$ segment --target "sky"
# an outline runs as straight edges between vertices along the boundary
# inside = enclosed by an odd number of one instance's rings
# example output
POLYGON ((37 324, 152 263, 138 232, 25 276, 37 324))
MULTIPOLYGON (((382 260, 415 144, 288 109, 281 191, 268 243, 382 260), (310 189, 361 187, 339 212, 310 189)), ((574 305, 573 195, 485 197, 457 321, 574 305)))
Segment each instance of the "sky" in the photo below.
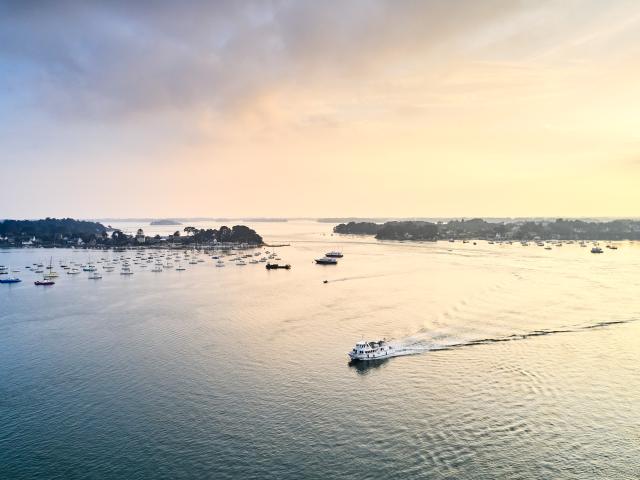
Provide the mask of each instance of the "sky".
POLYGON ((334 217, 543 216, 640 216, 640 2, 632 1, 568 0, 455 0, 145 1, 0 1, 0 218, 76 217, 80 218, 226 216, 334 217))

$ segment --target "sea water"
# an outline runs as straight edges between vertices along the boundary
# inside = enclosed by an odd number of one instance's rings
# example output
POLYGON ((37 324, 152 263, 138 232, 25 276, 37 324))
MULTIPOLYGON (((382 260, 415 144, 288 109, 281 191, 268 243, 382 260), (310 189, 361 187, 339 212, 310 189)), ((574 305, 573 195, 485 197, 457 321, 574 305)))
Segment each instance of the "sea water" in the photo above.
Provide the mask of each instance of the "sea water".
MULTIPOLYGON (((380 242, 370 237, 343 237, 331 234, 332 225, 308 221, 251 224, 268 242, 291 245, 274 249, 291 270, 266 270, 263 264, 217 268, 210 257, 182 272, 171 270, 155 273, 132 264, 134 275, 122 276, 117 268, 99 280, 87 280, 88 273, 65 275, 58 262, 86 263, 122 253, 64 249, 14 249, 0 251, 0 264, 11 265, 23 283, 0 286, 0 479, 58 478, 373 479, 381 478, 440 479, 639 478, 640 466, 640 245, 621 241, 617 250, 595 255, 575 244, 547 250, 534 245, 380 242), (347 353, 358 340, 393 339, 418 353, 377 362, 349 364, 347 353), (41 277, 24 268, 34 262, 49 263, 61 274, 53 287, 35 287, 32 282, 41 277), (346 254, 336 266, 315 265, 314 259, 335 248, 346 254)), ((124 224, 113 225, 134 232, 141 226, 148 235, 183 228, 124 224)))

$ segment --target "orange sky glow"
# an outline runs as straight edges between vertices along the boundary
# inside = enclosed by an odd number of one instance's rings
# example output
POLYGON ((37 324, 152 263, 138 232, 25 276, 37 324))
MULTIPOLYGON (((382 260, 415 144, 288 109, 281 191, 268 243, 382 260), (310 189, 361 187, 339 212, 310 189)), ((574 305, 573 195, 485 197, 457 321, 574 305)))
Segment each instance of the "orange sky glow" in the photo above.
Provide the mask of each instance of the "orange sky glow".
POLYGON ((0 151, 2 218, 71 217, 299 216, 431 217, 442 216, 639 216, 640 197, 640 3, 569 0, 565 2, 442 1, 392 2, 358 0, 350 2, 213 2, 182 9, 169 2, 150 7, 114 3, 34 7, 4 6, 0 16, 0 151))

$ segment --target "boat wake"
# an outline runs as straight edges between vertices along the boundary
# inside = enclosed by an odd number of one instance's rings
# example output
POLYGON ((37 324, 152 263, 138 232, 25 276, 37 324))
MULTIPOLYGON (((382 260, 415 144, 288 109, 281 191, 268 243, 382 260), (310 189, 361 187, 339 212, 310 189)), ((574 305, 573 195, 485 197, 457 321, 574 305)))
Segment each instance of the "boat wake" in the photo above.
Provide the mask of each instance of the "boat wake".
POLYGON ((402 355, 409 355, 434 351, 442 351, 489 344, 496 343, 524 340, 531 338, 566 333, 575 333, 594 329, 611 327, 617 325, 625 324, 639 321, 638 317, 633 319, 623 320, 604 321, 593 324, 556 328, 558 329, 539 329, 524 333, 518 333, 501 336, 480 338, 461 341, 453 339, 447 339, 447 336, 434 336, 432 333, 430 339, 420 338, 420 334, 405 338, 396 342, 405 353, 402 355))

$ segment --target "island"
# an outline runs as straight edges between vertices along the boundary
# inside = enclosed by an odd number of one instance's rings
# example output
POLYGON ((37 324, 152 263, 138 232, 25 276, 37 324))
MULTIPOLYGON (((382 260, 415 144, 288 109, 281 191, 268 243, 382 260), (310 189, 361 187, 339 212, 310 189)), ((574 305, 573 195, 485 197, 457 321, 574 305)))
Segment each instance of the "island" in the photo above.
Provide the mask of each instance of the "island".
POLYGON ((183 229, 184 235, 179 231, 166 235, 147 236, 141 228, 133 236, 118 229, 111 229, 98 222, 79 220, 68 218, 63 219, 48 218, 41 220, 0 220, 0 247, 73 247, 90 248, 163 247, 170 246, 174 248, 252 246, 260 246, 264 244, 262 237, 254 230, 244 225, 237 225, 230 227, 224 225, 217 229, 200 229, 188 226, 183 229))
POLYGON ((353 222, 337 224, 333 230, 337 234, 360 235, 373 235, 380 240, 404 240, 425 241, 465 239, 508 240, 526 241, 533 240, 640 240, 640 221, 627 219, 622 220, 594 221, 562 219, 536 221, 527 219, 510 221, 489 222, 479 218, 435 222, 420 221, 390 221, 380 224, 368 222, 353 222))
POLYGON ((359 222, 351 221, 346 224, 342 223, 334 227, 333 231, 340 234, 363 235, 376 235, 382 226, 382 225, 376 223, 370 222, 359 222))
POLYGON ((175 220, 169 219, 160 219, 158 220, 154 220, 150 222, 150 225, 155 226, 163 226, 161 225, 170 226, 178 226, 183 224, 175 220))

